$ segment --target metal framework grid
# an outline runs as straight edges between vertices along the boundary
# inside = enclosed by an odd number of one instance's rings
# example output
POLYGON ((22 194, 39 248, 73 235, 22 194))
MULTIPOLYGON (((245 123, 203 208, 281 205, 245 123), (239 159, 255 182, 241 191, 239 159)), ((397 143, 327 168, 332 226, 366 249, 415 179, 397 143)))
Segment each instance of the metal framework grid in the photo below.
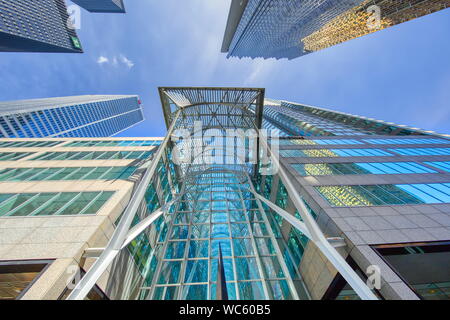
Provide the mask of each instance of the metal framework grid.
MULTIPOLYGON (((151 250, 140 277, 126 276, 128 284, 120 283, 120 298, 161 299, 215 299, 219 245, 222 249, 225 278, 229 298, 236 299, 309 299, 298 270, 290 268, 292 256, 285 244, 276 236, 280 233, 274 220, 274 213, 279 215, 311 239, 363 299, 376 299, 376 297, 333 247, 322 233, 276 158, 272 157, 273 165, 279 167, 279 174, 288 191, 289 196, 300 213, 303 221, 294 217, 256 192, 251 178, 258 180, 258 166, 245 164, 219 164, 207 165, 194 161, 174 169, 170 159, 174 144, 170 141, 175 129, 185 129, 195 136, 195 121, 202 121, 202 134, 209 129, 254 129, 260 134, 264 96, 264 89, 232 88, 159 88, 166 122, 169 129, 165 139, 138 185, 107 247, 91 251, 101 253, 98 259, 70 295, 68 299, 82 299, 112 262, 116 277, 130 268, 124 267, 126 250, 136 239, 143 238, 151 239, 151 250), (157 195, 156 201, 150 199, 152 193, 157 195)), ((259 139, 257 152, 272 152, 264 140, 259 139)), ((202 146, 207 147, 209 142, 202 139, 202 146)), ((194 157, 201 157, 202 153, 196 153, 194 157)))

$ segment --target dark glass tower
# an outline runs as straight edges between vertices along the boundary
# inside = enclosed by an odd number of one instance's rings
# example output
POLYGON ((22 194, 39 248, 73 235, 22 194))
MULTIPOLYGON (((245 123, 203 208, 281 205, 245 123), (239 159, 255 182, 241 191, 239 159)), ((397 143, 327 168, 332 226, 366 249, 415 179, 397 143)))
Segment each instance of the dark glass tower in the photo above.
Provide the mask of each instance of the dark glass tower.
POLYGON ((82 7, 90 12, 97 13, 126 13, 125 8, 123 0, 71 0, 76 4, 82 7))
POLYGON ((68 27, 69 14, 68 16, 66 5, 64 0, 36 0, 32 1, 24 0, 0 0, 0 51, 7 52, 50 52, 73 53, 82 53, 82 47, 75 31, 68 27))

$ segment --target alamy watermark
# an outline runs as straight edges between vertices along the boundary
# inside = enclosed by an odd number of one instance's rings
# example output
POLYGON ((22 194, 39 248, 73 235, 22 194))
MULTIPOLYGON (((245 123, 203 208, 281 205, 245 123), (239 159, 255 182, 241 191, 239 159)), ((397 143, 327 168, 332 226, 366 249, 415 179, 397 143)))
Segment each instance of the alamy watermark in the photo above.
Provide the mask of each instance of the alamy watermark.
POLYGON ((382 25, 381 24, 382 19, 381 18, 381 12, 382 14, 381 8, 377 5, 372 5, 367 8, 367 13, 371 14, 370 15, 368 19, 366 24, 368 29, 371 30, 375 30, 380 29, 382 25))
POLYGON ((81 8, 77 5, 71 5, 67 7, 67 11, 69 16, 67 20, 67 27, 72 30, 80 30, 81 28, 81 8))
POLYGON ((377 265, 369 265, 366 270, 366 274, 368 277, 366 283, 369 288, 373 290, 373 289, 380 290, 381 288, 381 270, 379 266, 377 265))
POLYGON ((179 128, 174 131, 171 138, 175 145, 172 154, 172 161, 178 165, 186 164, 197 165, 245 165, 251 164, 260 166, 260 173, 263 175, 272 175, 278 173, 279 145, 279 137, 277 131, 264 129, 257 130, 253 129, 220 129, 216 128, 203 130, 203 123, 200 121, 195 121, 193 128, 193 133, 188 129, 179 128))

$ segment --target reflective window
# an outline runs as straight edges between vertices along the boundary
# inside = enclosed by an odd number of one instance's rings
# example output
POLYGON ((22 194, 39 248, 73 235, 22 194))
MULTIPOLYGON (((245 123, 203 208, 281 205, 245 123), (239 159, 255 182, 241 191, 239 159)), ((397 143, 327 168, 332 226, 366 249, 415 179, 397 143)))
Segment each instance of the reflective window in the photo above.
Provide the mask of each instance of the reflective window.
POLYGON ((447 162, 424 162, 427 164, 434 167, 447 172, 450 172, 450 161, 445 161, 447 162))
POLYGON ((34 153, 30 153, 12 152, 7 152, 5 153, 0 153, 0 161, 13 161, 21 159, 33 154, 34 153))
POLYGON ((0 216, 35 216, 58 215, 75 215, 82 214, 87 215, 96 214, 99 209, 105 204, 115 192, 77 192, 55 193, 44 193, 4 194, 0 194, 0 216))
POLYGON ((450 274, 449 270, 450 262, 450 242, 435 242, 431 243, 421 243, 401 244, 376 246, 374 249, 385 259, 392 269, 396 271, 415 292, 418 295, 425 300, 450 300, 450 274))
POLYGON ((328 140, 326 139, 323 139, 319 140, 314 140, 315 142, 316 143, 320 145, 357 145, 364 144, 363 142, 353 139, 332 139, 328 140))
POLYGON ((101 160, 124 159, 145 159, 150 157, 153 151, 134 151, 136 152, 128 151, 111 151, 103 152, 48 152, 40 155, 30 160, 101 160))
POLYGON ((358 157, 365 156, 369 157, 374 156, 392 156, 392 154, 380 149, 318 149, 312 149, 302 150, 295 149, 291 150, 280 150, 280 155, 283 157, 358 157))
POLYGON ((127 179, 133 174, 137 167, 73 167, 63 168, 53 167, 51 168, 9 168, 0 170, 0 181, 34 181, 57 180, 104 180, 127 179))
POLYGON ((318 191, 332 206, 341 207, 364 206, 389 205, 416 204, 450 203, 450 183, 442 184, 427 184, 395 185, 335 186, 327 186, 315 187, 318 191))
POLYGON ((426 167, 413 162, 395 162, 391 163, 385 162, 387 163, 333 163, 311 164, 290 164, 294 169, 303 176, 335 175, 358 174, 403 174, 426 173, 435 173, 437 172, 426 167))
POLYGON ((41 147, 51 147, 57 145, 61 143, 61 141, 23 141, 19 142, 13 141, 1 141, 0 144, 0 148, 25 148, 32 147, 36 148, 41 147))
POLYGON ((47 267, 52 261, 46 260, 32 260, 28 261, 12 261, 0 262, 0 300, 16 300, 21 298, 29 289, 34 281, 44 273, 47 267))
POLYGON ((370 156, 393 156, 390 153, 380 149, 331 149, 331 151, 335 153, 339 156, 346 157, 370 156))
POLYGON ((388 139, 363 139, 363 142, 364 141, 371 144, 450 144, 450 140, 440 139, 427 138, 413 139, 403 138, 405 139, 399 138, 392 139, 390 138, 388 139))
POLYGON ((429 156, 438 155, 450 155, 450 148, 407 148, 403 149, 389 149, 389 150, 399 154, 401 155, 410 156, 424 156, 431 155, 429 156))
POLYGON ((64 145, 64 147, 125 147, 148 146, 157 146, 161 144, 163 140, 147 140, 135 141, 121 140, 123 141, 113 140, 97 141, 74 141, 68 144, 64 145))

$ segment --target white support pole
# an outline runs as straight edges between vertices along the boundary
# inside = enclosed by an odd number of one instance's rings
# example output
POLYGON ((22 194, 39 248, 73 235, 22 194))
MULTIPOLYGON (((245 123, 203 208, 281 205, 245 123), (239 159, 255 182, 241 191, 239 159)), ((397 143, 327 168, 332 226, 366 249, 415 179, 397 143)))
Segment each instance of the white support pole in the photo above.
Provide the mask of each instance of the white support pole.
MULTIPOLYGON (((296 208, 299 212, 312 238, 310 238, 324 255, 333 265, 358 295, 362 300, 379 300, 376 296, 339 253, 329 242, 312 216, 310 215, 306 205, 289 178, 287 174, 281 166, 278 157, 274 156, 273 153, 265 139, 261 138, 260 141, 263 147, 270 153, 273 166, 278 169, 278 173, 288 192, 289 196, 293 202, 296 208)), ((259 136, 261 137, 261 133, 258 129, 259 136)))
POLYGON ((284 219, 310 239, 311 239, 311 235, 305 224, 301 221, 290 214, 286 211, 281 208, 257 193, 253 193, 256 197, 267 205, 284 219))
POLYGON ((167 211, 166 210, 181 198, 179 195, 176 199, 172 200, 166 204, 162 207, 153 212, 147 217, 141 221, 139 223, 129 230, 127 237, 122 245, 121 249, 125 248, 126 246, 138 236, 147 228, 157 219, 163 214, 167 211))
POLYGON ((83 300, 86 296, 120 251, 127 236, 134 217, 144 197, 153 176, 169 142, 180 114, 182 110, 178 110, 173 120, 166 136, 150 165, 146 170, 143 177, 135 191, 124 212, 121 219, 108 244, 100 256, 94 263, 67 298, 67 300, 83 300))

